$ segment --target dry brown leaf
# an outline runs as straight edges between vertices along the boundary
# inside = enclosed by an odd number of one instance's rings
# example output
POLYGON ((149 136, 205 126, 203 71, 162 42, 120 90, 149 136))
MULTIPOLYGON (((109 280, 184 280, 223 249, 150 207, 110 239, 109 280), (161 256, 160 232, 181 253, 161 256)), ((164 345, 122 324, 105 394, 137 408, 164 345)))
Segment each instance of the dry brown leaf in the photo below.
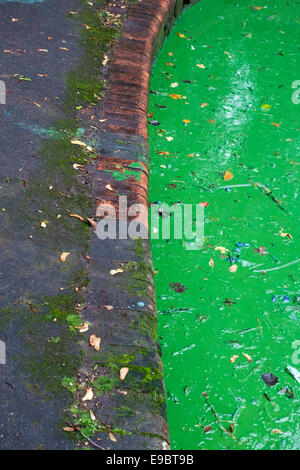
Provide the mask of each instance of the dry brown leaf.
POLYGON ((88 321, 85 321, 82 325, 78 326, 75 326, 74 328, 79 330, 79 332, 83 333, 89 330, 89 325, 88 321))
POLYGON ((67 258, 70 254, 70 252, 63 252, 60 257, 61 261, 64 262, 65 262, 67 258))
POLYGON ((87 387, 86 389, 86 393, 84 397, 83 396, 82 401, 88 401, 92 400, 94 395, 93 391, 91 387, 87 387))
POLYGON ((96 230, 97 228, 97 222, 90 218, 87 219, 87 220, 92 227, 96 230))
POLYGON ((81 216, 77 214, 69 214, 69 217, 71 217, 79 219, 80 221, 84 221, 85 219, 81 216))
POLYGON ((95 350, 98 351, 100 350, 101 338, 96 336, 95 334, 92 334, 89 339, 90 346, 94 347, 95 350))
POLYGON ((94 421, 96 420, 96 418, 92 410, 90 409, 89 408, 89 412, 91 420, 94 421))
POLYGON ((113 433, 112 434, 110 431, 108 435, 110 440, 114 442, 117 442, 117 440, 113 433))
POLYGON ((120 380, 124 380, 126 377, 129 371, 129 368, 128 367, 124 367, 120 369, 120 380))
POLYGON ((63 429, 62 427, 63 431, 68 432, 74 432, 76 429, 72 427, 63 427, 63 429))
POLYGON ((110 270, 110 275, 114 276, 115 275, 123 272, 124 270, 121 268, 117 268, 119 269, 114 269, 110 270))

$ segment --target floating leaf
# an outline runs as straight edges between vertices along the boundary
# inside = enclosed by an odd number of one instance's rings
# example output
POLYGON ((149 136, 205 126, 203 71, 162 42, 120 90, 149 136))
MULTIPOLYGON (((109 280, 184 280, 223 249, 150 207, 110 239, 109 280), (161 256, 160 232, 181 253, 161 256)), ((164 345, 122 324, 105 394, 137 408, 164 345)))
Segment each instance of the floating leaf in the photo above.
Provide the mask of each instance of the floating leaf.
POLYGON ((240 355, 233 355, 230 360, 231 363, 234 364, 236 360, 239 356, 240 355))
POLYGON ((237 270, 238 266, 236 264, 232 264, 234 265, 230 266, 229 270, 230 272, 235 273, 237 270))
POLYGON ((182 95, 176 94, 170 94, 169 96, 174 99, 176 100, 180 99, 184 99, 182 95))
POLYGON ((231 172, 227 170, 224 175, 224 181, 226 181, 231 180, 234 176, 231 172))

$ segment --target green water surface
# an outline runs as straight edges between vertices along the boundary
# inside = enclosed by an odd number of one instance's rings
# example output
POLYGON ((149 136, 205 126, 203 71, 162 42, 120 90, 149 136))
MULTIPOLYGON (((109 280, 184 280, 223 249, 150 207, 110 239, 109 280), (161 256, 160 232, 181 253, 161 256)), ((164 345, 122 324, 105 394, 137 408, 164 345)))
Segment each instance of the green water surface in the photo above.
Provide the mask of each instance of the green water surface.
POLYGON ((299 192, 300 160, 300 104, 292 103, 293 83, 300 78, 300 2, 275 0, 256 2, 249 0, 203 0, 183 14, 160 53, 154 66, 150 89, 149 124, 151 156, 150 202, 205 204, 205 239, 203 249, 188 251, 181 240, 152 240, 152 246, 159 317, 159 329, 166 384, 168 416, 172 449, 300 449, 299 384, 286 370, 287 364, 300 369, 299 339, 300 295, 300 215, 299 192), (273 373, 279 382, 269 387, 260 377, 265 373, 273 373), (228 270, 233 264, 237 267, 236 273, 228 270))

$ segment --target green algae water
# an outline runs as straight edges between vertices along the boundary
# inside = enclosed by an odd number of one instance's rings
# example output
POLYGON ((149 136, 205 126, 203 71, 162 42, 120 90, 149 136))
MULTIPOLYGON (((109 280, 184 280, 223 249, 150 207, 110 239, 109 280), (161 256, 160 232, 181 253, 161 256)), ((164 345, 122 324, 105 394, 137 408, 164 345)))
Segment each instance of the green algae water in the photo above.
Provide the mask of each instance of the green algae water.
POLYGON ((154 65, 150 89, 149 123, 151 159, 150 198, 151 203, 202 204, 205 208, 205 240, 201 250, 188 251, 181 240, 152 240, 160 337, 166 384, 168 418, 172 449, 300 449, 299 383, 286 369, 288 365, 300 370, 300 290, 300 215, 299 192, 300 158, 300 108, 298 90, 300 84, 300 1, 263 1, 203 0, 183 14, 167 40, 154 65))

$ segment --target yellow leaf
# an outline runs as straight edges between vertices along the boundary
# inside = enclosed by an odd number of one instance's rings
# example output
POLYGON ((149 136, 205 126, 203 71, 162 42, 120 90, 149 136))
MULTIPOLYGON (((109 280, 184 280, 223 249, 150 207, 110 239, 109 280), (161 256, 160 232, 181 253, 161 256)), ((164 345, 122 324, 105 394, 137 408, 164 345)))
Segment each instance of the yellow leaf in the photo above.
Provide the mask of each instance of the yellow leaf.
POLYGON ((191 121, 187 119, 183 119, 183 122, 186 123, 190 123, 191 121))
POLYGON ((176 100, 179 99, 183 99, 182 95, 176 94, 170 94, 169 96, 174 99, 176 100))
POLYGON ((129 368, 125 367, 123 367, 122 369, 121 367, 120 374, 120 380, 124 380, 129 371, 129 368))
POLYGON ((226 181, 231 180, 234 176, 231 172, 227 170, 224 175, 224 181, 226 181))
POLYGON ((70 252, 63 252, 60 257, 61 261, 64 262, 65 262, 67 258, 70 254, 70 252))

